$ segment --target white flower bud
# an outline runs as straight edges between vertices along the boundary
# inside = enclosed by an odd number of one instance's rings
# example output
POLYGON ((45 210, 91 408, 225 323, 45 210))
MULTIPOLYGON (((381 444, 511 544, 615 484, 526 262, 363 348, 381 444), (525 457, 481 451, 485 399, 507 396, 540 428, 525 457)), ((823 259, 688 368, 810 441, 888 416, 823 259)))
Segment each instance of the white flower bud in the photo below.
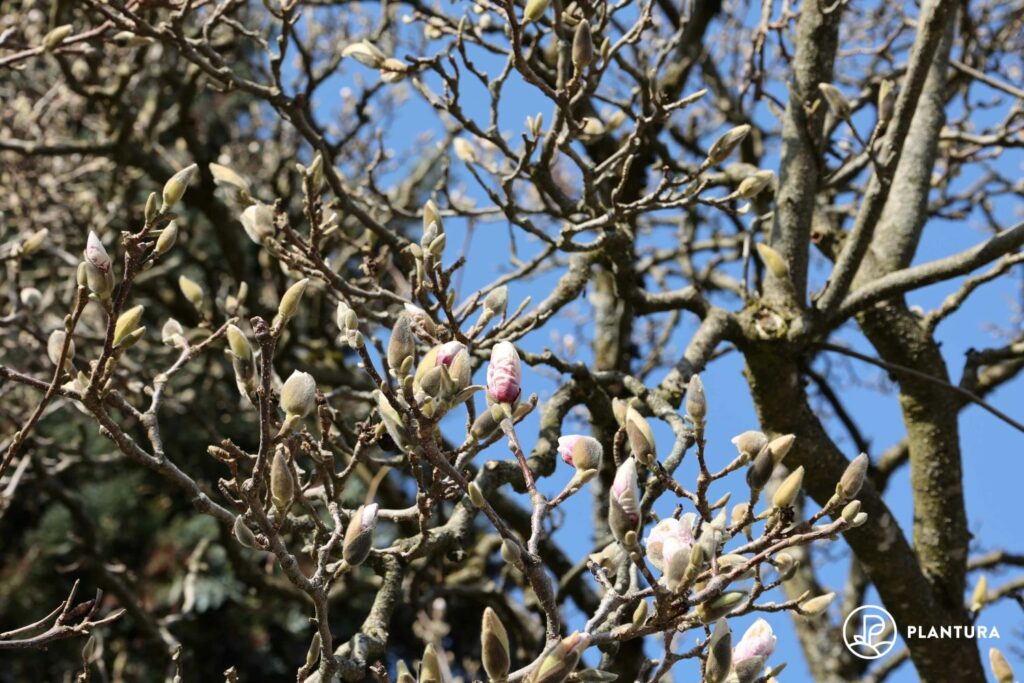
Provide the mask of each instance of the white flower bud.
POLYGON ((275 234, 274 212, 272 206, 257 202, 245 209, 239 219, 246 233, 253 242, 260 244, 275 234))
POLYGON ((195 309, 201 313, 205 296, 203 289, 200 285, 191 279, 184 275, 180 275, 178 280, 179 288, 182 293, 195 309))
MULTIPOLYGON (((67 333, 63 330, 58 329, 53 331, 50 335, 47 342, 47 355, 51 362, 56 366, 60 361, 60 356, 67 338, 67 333)), ((64 370, 70 370, 72 366, 71 361, 75 352, 75 347, 74 342, 72 339, 68 344, 68 349, 64 365, 64 370)))
POLYGON ((295 370, 282 387, 280 397, 280 406, 288 416, 306 417, 314 411, 316 406, 316 383, 311 374, 295 370))
POLYGON ((163 202, 162 211, 166 211, 178 203, 183 196, 188 186, 196 174, 199 167, 194 163, 175 173, 165 184, 162 192, 163 198, 163 202))

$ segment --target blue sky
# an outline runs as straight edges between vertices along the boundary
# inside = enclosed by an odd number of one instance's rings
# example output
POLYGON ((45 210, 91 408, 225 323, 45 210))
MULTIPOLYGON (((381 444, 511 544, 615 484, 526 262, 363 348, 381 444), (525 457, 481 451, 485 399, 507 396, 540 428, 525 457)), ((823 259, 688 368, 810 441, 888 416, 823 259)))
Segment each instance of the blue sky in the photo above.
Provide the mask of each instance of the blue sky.
MULTIPOLYGON (((1019 482, 1024 478, 1024 439, 1019 432, 975 406, 964 409, 960 424, 968 513, 977 551, 1001 548, 1018 552, 1024 550, 1018 519, 1019 482)), ((965 350, 1003 344, 1003 332, 1020 332, 1020 267, 1013 275, 979 289, 962 309, 939 327, 938 336, 954 382, 959 380, 965 350)), ((871 441, 873 458, 903 435, 897 399, 885 374, 873 366, 833 355, 818 361, 819 370, 829 361, 845 379, 841 396, 871 441)), ((738 354, 731 353, 714 362, 703 374, 709 402, 709 459, 719 466, 732 457, 731 436, 757 426, 738 354)), ((502 221, 477 223, 467 241, 465 222, 449 219, 446 262, 455 260, 465 242, 468 260, 460 282, 462 294, 486 284, 507 269, 508 225, 502 221)), ((409 160, 445 138, 436 113, 412 93, 384 129, 384 143, 394 154, 393 174, 409 160)), ((921 262, 951 254, 987 238, 977 210, 965 219, 930 223, 916 261, 921 262)), ((567 333, 578 339, 578 360, 589 360, 588 342, 593 331, 578 323, 590 319, 590 303, 583 297, 569 307, 568 313, 520 341, 520 346, 535 353, 557 345, 567 333)), ((550 122, 553 108, 539 93, 512 78, 505 92, 500 113, 501 130, 517 137, 523 130, 525 117, 541 111, 550 122)), ((575 560, 592 551, 590 500, 581 493, 566 505, 565 523, 555 534, 575 560)), ((1020 608, 1008 601, 985 611, 979 622, 998 628, 1003 636, 999 645, 1017 671, 1024 671, 1020 650, 1022 627, 1020 608)), ((323 86, 317 111, 322 121, 331 122, 357 78, 374 83, 377 74, 352 62, 323 86)), ((783 681, 809 680, 789 617, 773 614, 769 618, 780 639, 772 664, 789 663, 783 681)), ((842 590, 848 558, 841 542, 816 554, 823 561, 818 578, 829 589, 842 590)), ((909 532, 913 513, 905 468, 892 478, 886 498, 904 530, 909 532)), ((559 273, 552 272, 511 285, 510 310, 528 295, 535 303, 546 295, 559 273)), ((1024 382, 1016 381, 991 396, 990 403, 1018 419, 1024 418, 1024 382)), ((958 280, 911 293, 908 301, 929 310, 960 285, 958 280)), ((462 164, 453 159, 451 190, 485 201, 462 164)), ((995 200, 992 213, 1007 226, 1023 218, 1020 197, 995 200)), ((543 402, 556 385, 549 372, 526 371, 525 392, 537 392, 543 402)), ((485 123, 487 102, 482 87, 466 85, 463 106, 485 123)), ((673 334, 666 357, 677 358, 695 328, 695 319, 687 314, 683 325, 673 334)), ((1024 171, 1024 153, 1009 148, 993 163, 1012 174, 1024 171)), ((842 329, 834 338, 872 355, 871 349, 853 328, 842 329)), ((540 483, 543 491, 554 496, 571 474, 561 463, 555 476, 540 483)), ((530 417, 519 429, 519 437, 528 450, 536 437, 536 420, 530 417)), ((828 423, 837 442, 852 458, 857 452, 833 419, 828 423)), ((829 270, 823 260, 816 259, 811 272, 812 288, 820 287, 829 270)), ((665 425, 656 425, 660 453, 668 452, 672 437, 665 425)), ((673 673, 675 681, 694 680, 694 666, 682 662, 673 673)), ((521 255, 537 250, 535 239, 518 233, 517 246, 521 255)), ((690 456, 678 472, 684 484, 692 482, 695 470, 690 456)), ((900 682, 917 680, 909 663, 888 680, 900 682)), ((769 149, 764 166, 777 171, 778 149, 769 149)), ((486 453, 486 457, 510 457, 501 442, 486 453)), ((665 231, 649 237, 649 245, 665 244, 671 235, 665 231)), ((587 431, 584 414, 572 419, 570 430, 587 431)), ((478 54, 480 67, 496 73, 498 64, 478 54)), ((733 632, 742 632, 754 617, 734 621, 733 632)), ((746 487, 738 476, 728 481, 741 496, 746 487)), ((1006 572, 988 578, 996 586, 1014 575, 1006 572)), ((692 645, 696 634, 680 637, 677 647, 692 645)), ((857 119, 859 130, 865 135, 873 120, 857 119)), ((981 112, 979 125, 1002 111, 981 112)), ((975 178, 967 175, 956 182, 966 188, 975 178)), ((999 94, 981 87, 976 92, 989 98, 999 94)), ((647 653, 655 656, 661 645, 650 642, 647 653)), ((584 615, 572 614, 571 623, 581 625, 584 615)), ((721 483, 710 498, 726 491, 721 483)), ((666 512, 675 503, 665 499, 666 512)), ((449 429, 460 427, 460 417, 449 429)), ((426 80, 437 88, 436 78, 426 80)), ((650 378, 659 382, 662 372, 650 378)))

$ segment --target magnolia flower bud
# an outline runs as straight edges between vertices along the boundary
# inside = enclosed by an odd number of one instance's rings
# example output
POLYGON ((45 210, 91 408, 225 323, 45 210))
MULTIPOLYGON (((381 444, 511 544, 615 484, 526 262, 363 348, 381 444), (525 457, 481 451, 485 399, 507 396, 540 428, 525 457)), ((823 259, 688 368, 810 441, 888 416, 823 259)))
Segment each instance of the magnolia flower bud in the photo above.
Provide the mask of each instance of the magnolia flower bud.
POLYGON ((455 391, 461 391, 470 386, 472 379, 472 366, 470 357, 467 351, 464 349, 458 352, 449 369, 449 374, 454 385, 455 391))
POLYGON ((433 228, 433 236, 443 231, 443 224, 438 206, 431 198, 425 204, 423 210, 423 230, 424 234, 429 234, 433 228))
POLYGON ((351 566, 358 566, 366 560, 372 550, 373 540, 373 534, 377 521, 379 507, 376 503, 371 503, 356 510, 349 522, 343 542, 343 559, 351 566))
POLYGON ((526 116, 526 125, 531 136, 535 138, 539 137, 543 128, 543 114, 539 112, 535 117, 526 116))
POLYGON ((791 449, 796 437, 792 434, 788 434, 776 438, 768 443, 767 448, 771 455, 772 461, 775 466, 779 465, 791 449))
POLYGON ((137 305, 121 313, 116 322, 112 342, 112 346, 116 348, 124 342, 128 336, 136 330, 141 319, 144 307, 141 305, 137 305))
POLYGON ((656 460, 656 450, 655 441, 651 427, 647 420, 634 408, 630 405, 626 411, 624 423, 632 453, 641 462, 652 466, 656 460))
POLYGON ((580 131, 577 138, 584 143, 588 143, 606 134, 607 130, 604 124, 599 118, 591 116, 584 116, 579 123, 580 131))
POLYGON ((411 367, 411 360, 415 353, 416 340, 412 330, 411 319, 409 315, 403 312, 396 321, 392 329, 387 350, 387 357, 389 365, 398 378, 407 375, 411 367))
POLYGON ((241 360, 251 360, 252 356, 252 349, 244 333, 241 329, 232 324, 229 324, 226 331, 230 352, 237 358, 241 360))
MULTIPOLYGON (((500 426, 500 422, 504 416, 499 406, 494 406, 500 415, 496 415, 490 410, 483 410, 472 425, 470 431, 470 436, 477 440, 482 440, 487 438, 496 432, 500 426)), ((518 421, 532 410, 532 406, 528 403, 521 403, 516 405, 513 411, 513 420, 518 421)))
POLYGON ((754 459, 746 475, 747 483, 753 491, 759 491, 764 488, 771 476, 774 466, 774 461, 772 455, 771 450, 766 446, 754 459))
POLYGON ((495 611, 491 607, 486 607, 483 616, 481 634, 481 657, 484 669, 491 681, 504 681, 507 677, 511 666, 510 647, 506 630, 495 611))
POLYGON ((747 502, 742 502, 735 505, 732 509, 730 517, 730 523, 734 526, 738 526, 744 522, 750 509, 750 504, 747 502))
POLYGON ((382 63, 379 69, 382 81, 386 83, 397 83, 404 80, 409 70, 408 65, 400 59, 392 58, 386 58, 382 63))
POLYGON ((345 47, 342 52, 342 57, 351 57, 363 65, 371 68, 378 69, 382 66, 386 56, 380 49, 368 41, 363 40, 356 43, 351 44, 345 47))
POLYGON ((997 683, 1014 683, 1015 675, 1011 667, 1003 654, 995 647, 989 649, 989 664, 994 677, 997 683))
POLYGON ((708 624, 728 615, 738 607, 740 603, 746 599, 747 593, 745 590, 725 591, 718 597, 710 601, 698 605, 697 612, 704 624, 708 624))
POLYGON ((316 406, 316 384, 314 379, 310 374, 295 370, 282 386, 280 396, 280 405, 288 417, 295 416, 301 418, 306 417, 314 411, 316 406))
POLYGON ((261 244, 275 234, 275 217, 273 208, 259 201, 244 210, 239 218, 244 230, 251 240, 257 244, 261 244))
POLYGON ((530 677, 530 683, 561 683, 566 680, 573 671, 578 663, 581 655, 590 642, 590 635, 576 632, 551 646, 544 654, 540 663, 530 677))
POLYGON ((255 536, 241 516, 236 516, 233 526, 233 534, 240 544, 248 548, 254 548, 257 544, 255 536))
POLYGON ((528 0, 524 12, 523 19, 524 23, 538 21, 544 15, 551 3, 551 0, 528 0))
POLYGON ((618 398, 612 398, 612 408, 613 414, 619 427, 625 428, 626 420, 630 404, 618 398))
POLYGON ((812 598, 806 600, 800 604, 801 611, 807 616, 814 616, 823 613, 828 607, 834 599, 836 594, 833 591, 825 594, 812 598))
POLYGON ((411 442, 408 432, 401 417, 384 394, 378 391, 377 400, 378 408, 381 418, 386 430, 400 450, 405 450, 411 442))
POLYGON ((976 613, 981 610, 984 605, 988 602, 988 584, 986 575, 982 575, 979 579, 972 593, 969 607, 971 611, 976 613))
POLYGON ((877 108, 878 106, 878 124, 881 126, 886 126, 893 116, 896 99, 896 92, 894 84, 889 80, 884 80, 880 85, 879 90, 877 108))
MULTIPOLYGON (((47 356, 54 365, 60 364, 61 353, 67 340, 67 333, 63 330, 58 329, 53 331, 50 335, 47 341, 47 356)), ((71 361, 75 352, 75 347, 74 342, 72 339, 68 344, 68 349, 64 364, 64 370, 70 370, 72 366, 71 361)))
POLYGON ((157 239, 155 246, 155 254, 163 254, 170 250, 175 244, 178 234, 178 226, 176 221, 171 221, 161 232, 157 239))
POLYGON ((594 61, 594 48, 591 27, 588 21, 585 19, 578 24, 576 28, 572 45, 572 62, 578 74, 594 61))
POLYGON ((699 375, 695 374, 690 379, 686 394, 686 408, 687 414, 695 425, 703 425, 707 411, 707 404, 703 385, 699 375))
POLYGON ((320 657, 322 646, 322 640, 319 632, 315 632, 312 638, 310 646, 307 652, 305 664, 308 670, 315 666, 320 657))
POLYGON ((21 247, 21 254, 24 256, 30 256, 39 250, 46 241, 49 234, 49 230, 45 228, 36 231, 22 242, 21 247))
POLYGON ((694 571, 694 575, 703 566, 706 555, 704 544, 698 543, 692 547, 689 557, 689 565, 694 571))
POLYGON ((399 660, 396 666, 396 683, 416 683, 416 678, 412 675, 404 661, 399 660))
POLYGON ((609 500, 609 525, 616 539, 623 542, 628 532, 634 532, 638 529, 640 521, 640 515, 637 490, 637 472, 634 458, 629 457, 617 469, 610 491, 609 500))
POLYGON ((869 459, 866 453, 862 453, 852 460, 845 470, 837 486, 836 494, 843 500, 849 500, 858 494, 862 487, 864 482, 869 464, 869 459))
POLYGON ((286 456, 282 448, 277 448, 271 464, 270 483, 271 496, 274 506, 280 511, 284 511, 290 504, 294 496, 295 486, 294 478, 286 456))
POLYGON ((598 469, 603 453, 603 448, 599 441, 591 437, 582 435, 567 435, 558 438, 558 450, 564 462, 582 471, 598 469))
POLYGON ((73 28, 71 24, 66 24, 54 28, 45 35, 42 42, 42 47, 44 51, 49 52, 59 46, 73 32, 73 28))
MULTIPOLYGON (((730 572, 735 569, 745 566, 749 559, 745 556, 738 554, 729 553, 718 557, 716 561, 720 573, 730 572)), ((754 573, 753 568, 748 568, 737 574, 735 578, 738 580, 744 580, 753 577, 754 573)))
POLYGON ((828 83, 820 83, 817 87, 827 102, 830 109, 835 117, 842 120, 846 120, 849 118, 851 111, 850 105, 839 89, 828 83))
POLYGON ((84 255, 86 262, 90 264, 97 270, 103 273, 110 272, 112 262, 101 241, 95 233, 90 231, 87 239, 87 243, 84 255))
POLYGON ((306 174, 310 181, 313 192, 318 194, 322 191, 324 180, 324 175, 323 158, 321 153, 317 152, 310 165, 306 170, 306 174))
POLYGON ((786 479, 780 484, 772 498, 773 505, 780 508, 791 506, 798 496, 802 486, 804 474, 804 467, 800 466, 786 477, 786 479))
POLYGON ((695 517, 692 513, 684 516, 680 519, 669 517, 661 520, 652 528, 644 542, 647 556, 653 565, 661 571, 666 571, 667 561, 665 544, 670 539, 677 541, 678 545, 673 551, 678 551, 685 547, 689 549, 695 543, 692 528, 695 517))
POLYGON ((453 140, 452 144, 456 157, 467 164, 475 164, 478 160, 476 150, 473 144, 469 140, 460 137, 453 140))
POLYGON ((490 291, 485 298, 483 303, 484 309, 494 316, 501 317, 505 315, 507 309, 508 297, 508 287, 503 285, 490 291))
POLYGON ((144 217, 147 225, 151 224, 157 217, 159 210, 159 206, 158 204, 159 198, 156 192, 151 192, 148 197, 144 209, 144 217))
POLYGON ((776 278, 782 280, 787 280, 789 276, 789 270, 785 260, 778 251, 769 246, 759 242, 756 246, 758 253, 770 273, 776 278))
POLYGON ((798 561, 793 558, 790 554, 783 552, 775 556, 774 561, 774 565, 781 581, 788 581, 795 573, 799 565, 798 561))
POLYGON ((433 358, 434 362, 434 367, 441 367, 439 366, 451 367, 459 354, 466 351, 466 346, 460 342, 456 341, 451 341, 436 347, 436 353, 433 358))
POLYGON ((303 296, 309 282, 308 278, 303 278, 289 287, 281 298, 278 310, 278 324, 286 324, 297 312, 303 296))
POLYGON ((336 314, 336 323, 342 333, 353 331, 358 329, 359 321, 358 317, 354 310, 345 302, 339 302, 336 314))
POLYGON ((775 180, 775 174, 770 170, 759 170, 743 179, 737 188, 736 193, 737 196, 744 199, 751 199, 759 194, 775 180))
POLYGON ((513 403, 518 400, 521 393, 521 365, 519 356, 513 344, 503 341, 498 343, 493 347, 489 364, 487 370, 487 387, 490 398, 499 403, 513 403))
POLYGON ((768 441, 767 436, 758 431, 750 430, 742 433, 734 437, 730 440, 736 447, 740 456, 746 461, 748 461, 753 458, 767 445, 768 441))
POLYGON ((179 289, 185 297, 193 306, 197 311, 202 312, 204 297, 204 291, 200 285, 186 276, 182 275, 178 278, 179 289))
POLYGON ((519 545, 508 539, 503 539, 500 552, 502 558, 505 562, 513 565, 518 564, 521 558, 521 551, 519 545))
POLYGON ((443 679, 437 653, 432 643, 427 643, 421 662, 420 669, 418 683, 442 683, 443 679))
POLYGON ((746 631, 732 653, 732 665, 739 683, 751 683, 759 677, 768 659, 775 650, 777 639, 769 623, 762 618, 758 618, 746 631))
POLYGON ((26 287, 21 290, 19 294, 19 299, 22 305, 33 311, 38 308, 42 301, 42 294, 36 287, 26 287))
POLYGON ((144 326, 135 329, 128 333, 120 344, 120 347, 125 349, 129 348, 135 344, 144 336, 146 329, 144 326))
POLYGON ((208 169, 215 182, 218 186, 224 185, 233 187, 244 192, 242 195, 244 197, 249 193, 250 183, 230 167, 215 163, 208 163, 208 169))
POLYGON ((98 640, 96 634, 94 633, 89 636, 81 651, 82 661, 90 665, 94 660, 98 645, 98 640))
POLYGON ((78 274, 81 275, 84 267, 85 280, 89 290, 101 299, 108 300, 114 288, 114 282, 113 275, 109 270, 105 272, 100 270, 88 261, 84 261, 79 268, 78 274))
POLYGON ((703 165, 705 168, 709 166, 717 164, 725 160, 746 137, 752 128, 749 124, 744 124, 731 129, 718 138, 712 145, 708 152, 707 157, 703 165))
POLYGON ((726 528, 725 511, 723 508, 709 524, 705 524, 702 529, 699 540, 699 547, 702 547, 704 556, 709 559, 716 556, 725 540, 724 533, 726 528))
POLYGON ((690 567, 690 558, 692 554, 692 545, 684 543, 674 536, 669 536, 663 543, 664 568, 663 583, 670 591, 680 592, 690 574, 688 571, 690 567))
POLYGON ((474 480, 468 483, 467 489, 470 500, 475 507, 482 508, 485 506, 485 500, 484 495, 478 484, 474 480))
POLYGON ((859 500, 853 500, 844 507, 841 513, 841 518, 848 523, 853 523, 861 509, 861 504, 859 500))
POLYGON ((708 649, 704 679, 705 683, 722 683, 729 674, 732 664, 732 636, 730 627, 725 619, 720 619, 715 622, 715 626, 708 644, 708 649))
POLYGON ((640 600, 632 616, 631 622, 634 626, 639 627, 643 625, 646 621, 648 616, 649 608, 648 604, 646 600, 640 600))
POLYGON ((470 427, 470 435, 473 439, 480 440, 485 439, 491 435, 499 428, 500 424, 494 418, 489 409, 481 412, 470 427))
POLYGON ((162 343, 172 346, 176 346, 185 341, 184 336, 184 331, 180 323, 173 318, 169 318, 162 327, 161 336, 162 343))
POLYGON ((166 211, 179 202, 196 173, 198 168, 197 164, 193 163, 173 175, 164 185, 162 195, 163 200, 162 211, 166 211))

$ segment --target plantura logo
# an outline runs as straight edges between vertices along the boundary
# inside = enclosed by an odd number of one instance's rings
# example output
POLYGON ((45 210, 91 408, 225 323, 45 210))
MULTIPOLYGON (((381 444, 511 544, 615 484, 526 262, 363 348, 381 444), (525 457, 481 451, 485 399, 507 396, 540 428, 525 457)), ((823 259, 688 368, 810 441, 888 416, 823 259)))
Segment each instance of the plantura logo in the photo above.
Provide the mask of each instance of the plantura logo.
POLYGON ((881 658, 893 648, 898 637, 897 625, 891 614, 880 606, 872 605, 864 605, 852 611, 844 622, 843 631, 844 643, 851 653, 860 658, 870 660, 881 658))

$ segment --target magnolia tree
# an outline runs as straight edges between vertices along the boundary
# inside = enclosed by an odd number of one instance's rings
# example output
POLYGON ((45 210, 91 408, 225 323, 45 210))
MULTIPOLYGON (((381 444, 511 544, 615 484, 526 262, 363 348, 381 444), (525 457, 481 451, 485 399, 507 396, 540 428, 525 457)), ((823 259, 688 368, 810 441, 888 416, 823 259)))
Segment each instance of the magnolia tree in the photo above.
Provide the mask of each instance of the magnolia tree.
POLYGON ((1022 560, 993 537, 976 553, 963 494, 959 413, 971 404, 1022 432, 1024 426, 986 401, 1024 367, 1020 317, 996 312, 997 341, 978 339, 955 379, 940 351, 941 325, 1020 273, 1024 225, 1014 225, 1022 135, 1022 13, 1003 3, 751 3, 696 0, 351 3, 328 0, 43 0, 0 3, 0 254, 5 270, 0 328, 0 680, 455 681, 659 681, 675 675, 710 683, 782 680, 781 637, 817 681, 882 680, 905 662, 924 681, 1013 681, 1008 657, 971 639, 908 639, 885 660, 864 661, 842 646, 843 622, 872 592, 901 625, 970 626, 988 606, 1022 595, 1021 578, 992 579, 1022 560), (889 374, 904 438, 878 451, 862 407, 848 401, 836 356, 889 374), (731 397, 698 374, 739 355, 756 424, 726 424, 731 397), (935 227, 952 223, 971 246, 923 250, 935 227), (937 284, 947 298, 929 311, 911 306, 906 297, 937 284), (887 493, 912 502, 913 528, 902 529, 887 506, 887 493), (822 577, 819 560, 845 555, 846 585, 822 577))

